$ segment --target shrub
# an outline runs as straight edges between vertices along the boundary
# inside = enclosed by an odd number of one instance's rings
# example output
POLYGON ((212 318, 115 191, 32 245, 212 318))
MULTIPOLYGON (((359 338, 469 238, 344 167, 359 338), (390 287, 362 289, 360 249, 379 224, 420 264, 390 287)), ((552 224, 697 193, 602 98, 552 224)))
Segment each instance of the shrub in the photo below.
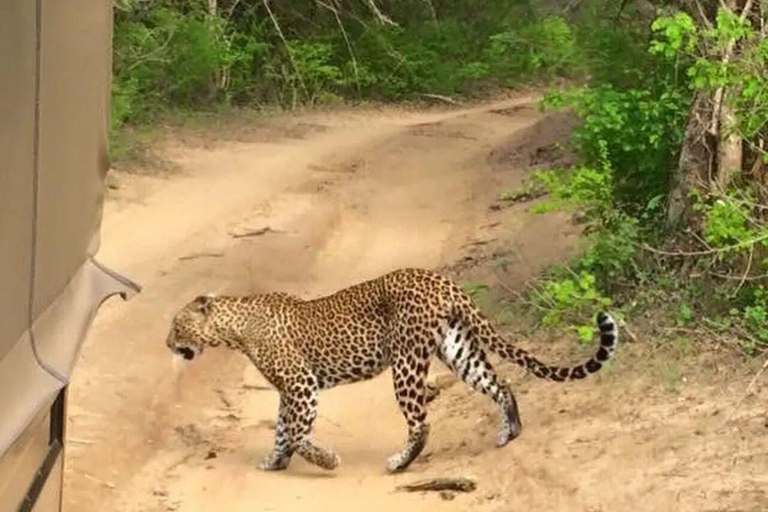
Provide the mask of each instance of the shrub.
POLYGON ((613 192, 619 202, 632 207, 632 212, 637 213, 653 198, 667 193, 671 170, 677 157, 682 140, 691 95, 677 88, 640 89, 620 90, 609 85, 563 93, 551 93, 542 101, 545 108, 572 107, 583 123, 574 132, 573 141, 583 163, 589 166, 610 166, 613 172, 613 192))

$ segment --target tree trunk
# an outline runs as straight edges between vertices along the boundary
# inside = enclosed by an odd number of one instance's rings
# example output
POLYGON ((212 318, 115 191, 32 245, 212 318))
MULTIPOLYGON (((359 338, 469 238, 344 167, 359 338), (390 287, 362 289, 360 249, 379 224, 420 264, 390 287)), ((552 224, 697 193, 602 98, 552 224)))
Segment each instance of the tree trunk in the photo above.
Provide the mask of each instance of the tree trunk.
POLYGON ((705 120, 711 119, 710 98, 706 95, 698 93, 692 104, 677 168, 672 176, 668 202, 666 223, 668 228, 675 228, 681 226, 689 217, 691 210, 690 194, 693 190, 709 183, 713 160, 713 150, 707 138, 707 128, 705 120))
POLYGON ((721 193, 725 192, 733 177, 737 173, 741 171, 743 158, 742 143, 742 137, 736 129, 736 120, 732 109, 726 102, 725 97, 720 112, 719 135, 717 158, 717 173, 714 184, 717 191, 721 193))
MULTIPOLYGON (((742 140, 740 135, 736 130, 736 120, 733 110, 728 104, 728 96, 731 91, 721 88, 716 93, 716 102, 712 120, 713 134, 717 136, 717 173, 712 187, 720 193, 725 192, 733 176, 742 169, 742 140)), ((725 65, 733 58, 736 44, 732 42, 725 50, 722 61, 725 65)), ((738 0, 725 0, 726 7, 733 13, 738 12, 738 0)), ((747 0, 741 15, 742 20, 748 16, 752 1, 747 0)))

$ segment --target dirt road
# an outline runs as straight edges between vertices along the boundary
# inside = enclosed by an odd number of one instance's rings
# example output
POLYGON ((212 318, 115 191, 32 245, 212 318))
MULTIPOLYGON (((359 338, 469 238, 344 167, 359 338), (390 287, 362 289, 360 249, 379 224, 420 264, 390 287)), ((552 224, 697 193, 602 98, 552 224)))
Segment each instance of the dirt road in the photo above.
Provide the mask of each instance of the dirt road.
MULTIPOLYGON (((619 374, 631 363, 620 363, 613 373, 569 388, 530 380, 511 368, 505 370, 520 395, 525 435, 502 451, 492 447, 496 420, 493 407, 458 384, 443 392, 431 408, 433 434, 426 452, 408 472, 393 477, 384 473, 385 459, 402 447, 406 427, 394 400, 389 376, 323 393, 315 437, 341 454, 342 464, 334 473, 322 472, 296 457, 287 473, 261 473, 254 466, 271 447, 277 396, 239 354, 211 350, 200 360, 178 371, 163 344, 171 316, 184 302, 203 292, 238 293, 283 290, 310 298, 402 266, 451 267, 455 274, 516 282, 572 253, 577 230, 565 215, 533 216, 523 206, 489 211, 500 190, 520 183, 525 169, 551 153, 569 128, 564 119, 539 114, 528 97, 463 110, 414 112, 393 110, 317 113, 263 120, 211 141, 199 136, 167 144, 163 151, 176 171, 168 175, 120 174, 105 213, 101 260, 145 285, 144 293, 129 303, 107 303, 84 348, 72 385, 65 504, 66 512, 367 510, 371 511, 460 510, 730 510, 733 502, 749 510, 768 500, 767 442, 759 398, 745 400, 751 412, 726 425, 718 414, 740 398, 746 376, 727 386, 721 382, 665 394, 634 366, 629 379, 619 374), (427 476, 476 476, 479 490, 465 496, 395 493, 395 486, 427 476)), ((545 353, 554 360, 580 355, 566 344, 546 345, 545 353)))

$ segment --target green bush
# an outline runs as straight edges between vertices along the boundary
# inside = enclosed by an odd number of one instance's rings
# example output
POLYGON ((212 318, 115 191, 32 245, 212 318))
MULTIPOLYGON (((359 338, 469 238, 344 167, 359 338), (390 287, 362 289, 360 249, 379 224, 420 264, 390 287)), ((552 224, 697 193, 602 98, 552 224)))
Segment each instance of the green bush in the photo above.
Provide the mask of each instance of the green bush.
POLYGON ((581 71, 582 55, 577 45, 575 36, 571 27, 564 18, 557 16, 549 16, 540 21, 513 27, 509 30, 493 35, 489 38, 489 45, 485 53, 485 59, 493 73, 511 85, 539 78, 574 75, 581 71))
POLYGON ((294 106, 301 103, 315 104, 330 96, 332 92, 343 83, 343 72, 333 62, 334 47, 328 43, 293 41, 288 44, 286 52, 290 51, 290 57, 285 60, 275 59, 268 67, 266 78, 271 79, 282 104, 294 106))
POLYGON ((609 167, 605 166, 596 168, 585 166, 580 166, 570 169, 547 171, 540 171, 533 174, 531 178, 532 187, 538 189, 542 188, 548 191, 550 195, 550 200, 535 205, 532 209, 534 213, 542 213, 553 210, 576 207, 584 209, 591 220, 599 220, 606 209, 610 209, 613 202, 612 193, 612 173, 609 167))
POLYGON ((611 86, 600 86, 567 93, 551 93, 542 101, 545 108, 571 107, 583 122, 574 132, 573 141, 581 159, 588 166, 609 166, 613 172, 613 184, 612 191, 618 202, 631 206, 633 213, 637 213, 655 197, 666 194, 670 180, 670 172, 678 155, 687 119, 690 95, 678 88, 664 88, 619 90, 611 86))
POLYGON ((143 8, 135 15, 122 22, 119 16, 115 25, 114 44, 114 76, 115 90, 118 96, 114 112, 120 121, 140 122, 147 119, 159 110, 181 107, 189 108, 209 105, 218 98, 217 72, 222 69, 227 59, 228 46, 223 36, 224 27, 220 20, 206 18, 202 13, 194 12, 183 14, 170 8, 160 7, 145 12, 143 8))
POLYGON ((750 290, 750 300, 743 310, 742 317, 747 328, 754 333, 757 338, 763 345, 768 346, 768 293, 763 285, 759 285, 750 290))
MULTIPOLYGON (((680 327, 697 329, 703 322, 711 329, 738 336, 745 354, 756 354, 768 349, 768 296, 763 285, 768 265, 768 224, 765 219, 767 192, 754 175, 736 172, 727 190, 715 186, 694 189, 694 211, 686 231, 670 232, 663 229, 664 207, 677 163, 693 94, 710 95, 723 86, 729 91, 726 100, 736 116, 736 125, 723 127, 725 131, 736 130, 743 136, 746 157, 759 169, 760 160, 768 161, 762 141, 768 134, 768 43, 751 21, 721 9, 713 27, 700 27, 685 13, 673 13, 653 21, 645 55, 635 55, 638 45, 627 54, 634 63, 617 73, 601 65, 608 62, 622 68, 621 59, 595 60, 594 48, 605 45, 610 56, 622 53, 612 42, 622 38, 615 30, 596 31, 591 42, 583 40, 583 29, 577 30, 592 82, 577 90, 549 94, 542 103, 544 108, 571 107, 582 121, 572 137, 580 162, 572 169, 540 174, 539 180, 552 196, 539 209, 578 207, 586 212, 585 252, 569 265, 573 272, 594 275, 597 295, 612 295, 636 313, 644 307, 663 308, 659 317, 680 327), (672 245, 664 251, 639 249, 661 243, 672 245), (722 59, 724 48, 737 48, 731 59, 722 59)), ((585 309, 574 298, 561 302, 557 318, 571 318, 565 323, 576 329, 579 320, 571 312, 585 309)), ((538 287, 544 290, 570 290, 573 286, 556 273, 538 287)), ((628 32, 627 41, 639 33, 628 32)))
POLYGON ((610 290, 618 278, 636 278, 640 272, 636 259, 638 250, 636 245, 642 237, 638 219, 615 211, 613 217, 608 221, 604 220, 604 225, 588 237, 588 249, 578 265, 590 270, 596 274, 600 280, 601 289, 610 290))
POLYGON ((729 200, 718 199, 713 204, 700 208, 704 213, 704 237, 708 244, 716 248, 722 248, 732 246, 755 237, 757 232, 749 226, 749 217, 750 213, 747 207, 729 200))
POLYGON ((543 325, 551 327, 560 327, 565 326, 578 333, 579 341, 588 342, 592 340, 594 335, 594 323, 584 319, 591 319, 596 310, 601 310, 612 304, 611 299, 605 296, 599 291, 594 274, 587 271, 575 272, 567 267, 558 270, 540 285, 533 288, 531 294, 532 302, 539 311, 543 312, 541 318, 543 325))

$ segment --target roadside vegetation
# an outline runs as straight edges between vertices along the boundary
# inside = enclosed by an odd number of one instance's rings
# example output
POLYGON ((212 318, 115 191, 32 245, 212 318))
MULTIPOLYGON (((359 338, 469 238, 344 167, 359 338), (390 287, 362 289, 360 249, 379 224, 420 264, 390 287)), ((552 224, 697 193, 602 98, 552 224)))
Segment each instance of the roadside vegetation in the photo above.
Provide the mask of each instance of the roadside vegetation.
POLYGON ((725 5, 699 6, 694 14, 669 8, 651 22, 642 72, 633 83, 619 84, 617 80, 594 81, 582 87, 549 93, 542 102, 543 108, 572 108, 582 121, 572 137, 580 162, 571 169, 555 169, 534 175, 528 187, 540 187, 549 192, 548 200, 536 207, 580 209, 587 224, 584 255, 561 268, 553 269, 547 279, 531 289, 530 300, 541 311, 544 324, 569 325, 589 340, 591 331, 575 322, 587 311, 613 303, 628 321, 645 317, 659 334, 730 345, 751 357, 768 349, 768 297, 767 292, 768 242, 765 138, 768 134, 768 48, 764 10, 748 1, 745 6, 725 5))

